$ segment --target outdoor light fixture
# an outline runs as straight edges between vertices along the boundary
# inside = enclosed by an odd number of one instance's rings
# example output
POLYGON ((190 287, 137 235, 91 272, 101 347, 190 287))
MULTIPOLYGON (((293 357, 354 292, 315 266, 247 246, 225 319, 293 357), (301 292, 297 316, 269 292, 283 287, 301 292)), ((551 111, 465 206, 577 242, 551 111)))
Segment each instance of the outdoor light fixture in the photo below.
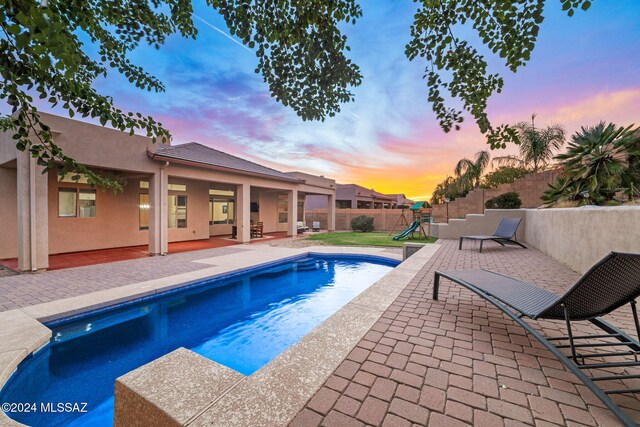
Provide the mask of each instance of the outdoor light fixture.
POLYGON ((449 218, 448 205, 450 201, 450 199, 448 198, 443 199, 445 200, 446 206, 446 220, 448 224, 449 218))
POLYGON ((589 191, 587 190, 585 190, 579 193, 579 195, 583 198, 589 198, 589 191))

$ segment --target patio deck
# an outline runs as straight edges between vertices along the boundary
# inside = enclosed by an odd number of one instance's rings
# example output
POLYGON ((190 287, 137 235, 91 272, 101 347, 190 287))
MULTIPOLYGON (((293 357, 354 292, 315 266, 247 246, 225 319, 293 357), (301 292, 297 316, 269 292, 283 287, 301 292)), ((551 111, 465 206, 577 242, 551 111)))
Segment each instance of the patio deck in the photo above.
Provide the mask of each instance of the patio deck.
MULTIPOLYGON (((502 248, 491 245, 481 254, 475 249, 458 250, 455 241, 444 241, 439 250, 418 274, 291 423, 290 427, 339 426, 456 426, 468 425, 493 427, 508 426, 614 426, 620 424, 597 398, 545 348, 497 309, 471 292, 446 280, 442 280, 439 301, 431 300, 433 273, 437 269, 487 268, 538 284, 559 294, 580 275, 533 249, 502 248)), ((636 420, 640 422, 640 400, 628 395, 617 395, 613 399, 636 420)), ((636 331, 626 306, 606 319, 628 331, 636 331)), ((547 336, 566 335, 561 322, 540 321, 532 323, 547 336)), ((628 380, 608 386, 638 388, 640 380, 628 380)), ((580 326, 580 333, 590 331, 591 327, 586 324, 580 326)))
MULTIPOLYGON (((68 253, 49 255, 49 271, 107 263, 120 261, 137 259, 149 257, 148 246, 146 245, 115 248, 68 253)), ((170 254, 231 246, 239 244, 234 240, 230 239, 230 236, 215 236, 208 239, 174 242, 168 243, 168 250, 170 254)), ((250 243, 258 243, 273 239, 279 239, 288 237, 286 232, 275 232, 271 233, 265 233, 265 237, 251 241, 250 243)), ((0 260, 0 265, 8 268, 12 270, 18 270, 18 258, 0 260)))
MULTIPOLYGON (((439 301, 431 300, 433 273, 436 269, 489 268, 540 285, 559 293, 578 278, 578 274, 534 249, 503 248, 490 244, 482 254, 472 248, 458 251, 456 241, 444 241, 438 250, 311 399, 292 422, 290 426, 448 426, 467 425, 496 427, 505 426, 614 426, 620 424, 597 398, 547 350, 497 309, 464 288, 442 280, 439 301)), ((211 265, 192 261, 210 257, 238 254, 249 248, 238 245, 226 247, 49 272, 0 278, 0 311, 36 304, 206 268, 211 265)), ((635 396, 617 395, 613 399, 636 420, 640 422, 640 402, 635 396)), ((629 308, 623 308, 606 319, 629 332, 635 331, 629 308)), ((565 334, 561 322, 540 321, 531 323, 547 336, 565 334)), ((640 379, 608 384, 615 388, 640 388, 640 379)), ((578 324, 577 333, 590 332, 591 326, 578 324)))

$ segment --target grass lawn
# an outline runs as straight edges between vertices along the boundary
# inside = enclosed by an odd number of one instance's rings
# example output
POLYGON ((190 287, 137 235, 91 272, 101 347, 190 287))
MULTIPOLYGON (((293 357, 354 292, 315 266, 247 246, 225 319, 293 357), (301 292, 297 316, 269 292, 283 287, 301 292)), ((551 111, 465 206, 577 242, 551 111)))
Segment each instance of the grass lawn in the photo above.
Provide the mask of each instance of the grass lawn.
POLYGON ((404 242, 423 243, 433 243, 438 239, 433 237, 425 238, 404 239, 397 241, 392 240, 393 235, 389 236, 387 232, 370 232, 366 233, 358 232, 337 232, 333 233, 326 233, 310 236, 306 240, 319 241, 332 245, 351 246, 376 246, 401 247, 404 242))

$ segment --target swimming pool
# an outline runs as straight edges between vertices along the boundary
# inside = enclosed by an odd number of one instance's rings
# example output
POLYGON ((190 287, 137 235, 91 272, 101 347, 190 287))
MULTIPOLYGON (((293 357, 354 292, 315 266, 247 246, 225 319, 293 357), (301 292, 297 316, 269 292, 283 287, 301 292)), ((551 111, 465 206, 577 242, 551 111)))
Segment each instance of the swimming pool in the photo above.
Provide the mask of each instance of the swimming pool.
POLYGON ((255 372, 297 341, 393 268, 398 262, 382 258, 361 256, 310 255, 235 274, 202 281, 159 295, 47 324, 53 331, 52 342, 34 356, 24 361, 0 393, 0 402, 35 404, 35 412, 7 414, 17 421, 34 426, 107 426, 113 423, 113 386, 116 378, 180 347, 184 347, 247 375, 255 372), (57 403, 86 404, 85 412, 42 412, 42 405, 57 408, 57 403))

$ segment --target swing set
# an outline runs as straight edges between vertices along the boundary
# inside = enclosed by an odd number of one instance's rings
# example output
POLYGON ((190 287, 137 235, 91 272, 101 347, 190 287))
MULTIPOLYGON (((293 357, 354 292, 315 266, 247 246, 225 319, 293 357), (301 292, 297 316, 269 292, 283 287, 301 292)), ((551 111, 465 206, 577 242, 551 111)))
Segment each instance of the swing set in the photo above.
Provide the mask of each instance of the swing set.
POLYGON ((426 238, 430 236, 430 231, 432 220, 431 214, 432 210, 426 206, 428 206, 426 202, 417 202, 409 208, 412 216, 412 223, 410 224, 405 214, 406 208, 402 208, 401 214, 388 235, 392 235, 398 228, 404 230, 399 234, 393 237, 393 240, 398 240, 409 237, 412 240, 414 233, 418 232, 418 238, 426 238), (427 229, 426 233, 423 224, 427 223, 427 229))

